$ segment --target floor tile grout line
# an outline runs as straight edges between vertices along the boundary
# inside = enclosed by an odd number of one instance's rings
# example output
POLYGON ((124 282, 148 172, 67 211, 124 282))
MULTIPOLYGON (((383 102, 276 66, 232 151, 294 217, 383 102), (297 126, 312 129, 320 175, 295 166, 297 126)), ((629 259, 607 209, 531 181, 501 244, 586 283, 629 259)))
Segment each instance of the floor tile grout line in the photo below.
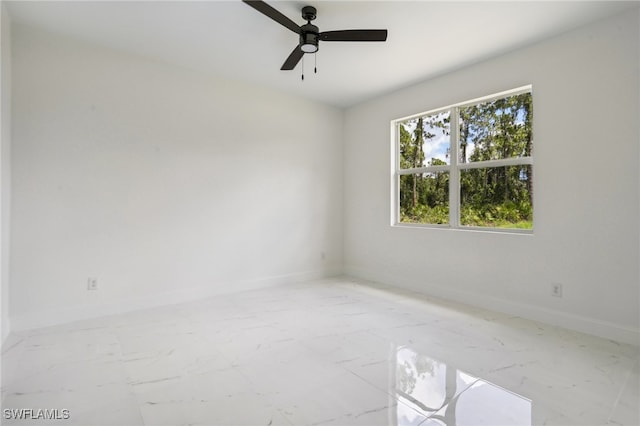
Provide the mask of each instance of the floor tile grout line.
POLYGON ((633 371, 634 365, 631 365, 627 373, 624 381, 620 388, 620 389, 613 403, 611 408, 610 413, 607 419, 607 424, 610 424, 615 414, 621 399, 633 375, 633 371))

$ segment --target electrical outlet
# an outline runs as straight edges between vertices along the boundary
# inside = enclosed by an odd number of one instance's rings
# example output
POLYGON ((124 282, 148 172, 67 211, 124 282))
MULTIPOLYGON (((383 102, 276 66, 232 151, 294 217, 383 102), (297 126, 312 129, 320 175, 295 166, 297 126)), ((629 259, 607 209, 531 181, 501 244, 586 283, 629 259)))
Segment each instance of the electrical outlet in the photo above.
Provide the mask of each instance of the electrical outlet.
POLYGON ((555 297, 559 297, 559 298, 563 297, 563 288, 561 283, 552 283, 551 286, 551 295, 555 297))
POLYGON ((94 277, 89 277, 88 279, 87 286, 87 290, 91 291, 93 290, 97 290, 98 288, 98 279, 94 277))

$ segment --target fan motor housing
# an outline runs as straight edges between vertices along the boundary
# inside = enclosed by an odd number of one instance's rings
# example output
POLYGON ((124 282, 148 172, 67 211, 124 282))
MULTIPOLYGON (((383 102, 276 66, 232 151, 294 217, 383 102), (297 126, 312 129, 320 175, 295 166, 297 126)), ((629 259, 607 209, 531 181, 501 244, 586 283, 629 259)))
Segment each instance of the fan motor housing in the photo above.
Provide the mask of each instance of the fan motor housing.
POLYGON ((312 53, 318 50, 319 46, 319 31, 318 27, 310 23, 301 26, 300 39, 300 45, 302 49, 305 53, 312 53))

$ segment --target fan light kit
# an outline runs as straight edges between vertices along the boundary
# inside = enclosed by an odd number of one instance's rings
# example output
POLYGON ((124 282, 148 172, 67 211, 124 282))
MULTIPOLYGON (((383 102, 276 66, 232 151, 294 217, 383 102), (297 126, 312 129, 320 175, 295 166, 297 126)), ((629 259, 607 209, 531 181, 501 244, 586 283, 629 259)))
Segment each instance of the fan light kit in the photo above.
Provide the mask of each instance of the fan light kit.
MULTIPOLYGON (((309 6, 302 7, 302 18, 308 22, 304 25, 300 26, 280 12, 265 2, 260 0, 243 0, 243 2, 292 31, 299 35, 299 43, 294 49, 281 67, 281 70, 293 70, 303 57, 305 53, 316 53, 319 48, 319 41, 342 42, 369 42, 373 41, 382 42, 386 41, 387 37, 387 30, 377 29, 344 30, 334 31, 320 32, 318 27, 310 22, 316 19, 316 8, 309 6)), ((304 79, 304 73, 301 78, 304 79)))

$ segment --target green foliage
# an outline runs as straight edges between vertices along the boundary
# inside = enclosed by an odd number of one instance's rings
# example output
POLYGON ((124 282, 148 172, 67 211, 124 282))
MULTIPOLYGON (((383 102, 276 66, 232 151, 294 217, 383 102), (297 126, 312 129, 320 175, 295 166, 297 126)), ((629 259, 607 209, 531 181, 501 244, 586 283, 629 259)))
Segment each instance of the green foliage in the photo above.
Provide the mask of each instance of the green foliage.
POLYGON ((412 162, 408 159, 414 158, 416 147, 413 142, 411 134, 403 124, 400 128, 400 169, 406 169, 414 167, 412 162))
MULTIPOLYGON (((532 151, 532 100, 530 92, 459 108, 459 162, 464 163, 530 156, 532 151)), ((460 225, 469 226, 532 229, 532 203, 533 197, 532 168, 529 164, 516 166, 475 168, 460 171, 460 225)), ((446 224, 449 220, 449 172, 432 172, 400 176, 400 222, 446 224)), ((448 133, 449 115, 441 114, 417 118, 400 126, 400 169, 423 167, 425 158, 423 146, 435 136, 431 130, 439 128, 448 133)), ((427 164, 434 167, 448 163, 433 157, 427 164)))
POLYGON ((460 224, 466 226, 505 227, 532 228, 532 206, 530 189, 529 166, 518 166, 485 168, 466 170, 461 173, 461 207, 460 224))
POLYGON ((406 223, 418 223, 441 224, 447 224, 449 221, 449 211, 448 206, 442 206, 430 207, 426 205, 418 205, 407 210, 401 210, 401 222, 406 223))
POLYGON ((531 205, 527 203, 520 205, 510 201, 500 204, 490 204, 478 207, 470 206, 461 206, 460 223, 464 226, 507 228, 532 229, 532 212, 531 205))
POLYGON ((449 222, 449 172, 436 172, 401 176, 400 181, 400 189, 401 203, 400 210, 402 222, 444 224, 449 222))
MULTIPOLYGON (((462 206, 460 214, 460 223, 464 226, 484 227, 507 228, 532 229, 532 221, 531 206, 527 204, 523 205, 518 205, 512 202, 508 202, 501 204, 480 206, 482 207, 462 206)), ((438 205, 434 207, 420 204, 413 208, 405 209, 401 209, 401 223, 412 223, 445 224, 449 223, 449 210, 448 205, 438 205)))
POLYGON ((530 93, 524 93, 466 107, 460 108, 460 139, 461 147, 465 145, 464 154, 460 159, 461 163, 530 156, 532 147, 532 99, 530 93), (474 150, 470 154, 466 152, 468 146, 473 146, 474 150))

